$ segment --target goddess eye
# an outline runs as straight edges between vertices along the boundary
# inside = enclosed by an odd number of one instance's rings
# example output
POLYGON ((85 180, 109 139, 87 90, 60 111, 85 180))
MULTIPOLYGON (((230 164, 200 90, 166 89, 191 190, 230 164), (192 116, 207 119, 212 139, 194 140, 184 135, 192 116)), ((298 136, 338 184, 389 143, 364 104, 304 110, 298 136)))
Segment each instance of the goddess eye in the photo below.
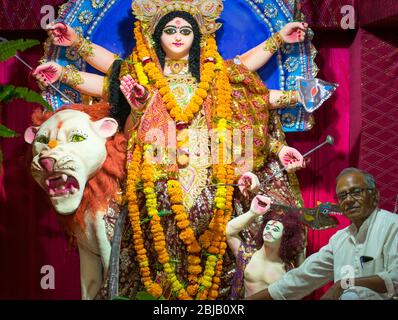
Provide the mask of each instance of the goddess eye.
POLYGON ((187 36, 191 34, 192 33, 191 29, 187 28, 182 28, 184 29, 180 29, 180 33, 185 36, 187 36))
POLYGON ((166 28, 162 31, 168 35, 171 35, 176 33, 176 29, 172 27, 168 27, 170 28, 166 28))
POLYGON ((48 137, 47 137, 43 135, 39 135, 35 140, 35 142, 46 144, 48 144, 49 140, 48 137))
POLYGON ((74 134, 71 138, 71 140, 69 141, 74 142, 81 142, 87 139, 83 136, 78 134, 74 134))

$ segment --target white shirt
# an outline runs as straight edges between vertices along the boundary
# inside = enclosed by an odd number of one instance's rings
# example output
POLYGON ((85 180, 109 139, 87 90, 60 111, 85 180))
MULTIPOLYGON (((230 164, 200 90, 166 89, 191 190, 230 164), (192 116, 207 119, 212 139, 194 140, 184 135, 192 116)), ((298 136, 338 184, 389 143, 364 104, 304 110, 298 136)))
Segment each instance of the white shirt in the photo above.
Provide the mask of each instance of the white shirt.
POLYGON ((309 294, 314 290, 332 281, 336 282, 343 279, 372 276, 377 275, 385 281, 387 292, 381 295, 384 299, 388 299, 398 294, 398 215, 381 209, 376 209, 364 222, 358 230, 353 224, 337 232, 330 238, 329 243, 307 258, 301 266, 288 272, 278 281, 272 284, 268 288, 271 297, 276 300, 293 299, 299 299, 309 294))

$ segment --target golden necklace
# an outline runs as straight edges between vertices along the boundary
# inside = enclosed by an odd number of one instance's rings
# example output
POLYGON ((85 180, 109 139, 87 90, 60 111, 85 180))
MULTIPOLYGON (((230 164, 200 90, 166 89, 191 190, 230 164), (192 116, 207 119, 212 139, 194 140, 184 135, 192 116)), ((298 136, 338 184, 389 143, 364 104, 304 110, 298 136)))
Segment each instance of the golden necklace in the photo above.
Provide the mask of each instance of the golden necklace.
POLYGON ((180 74, 180 72, 188 68, 188 62, 189 61, 180 59, 178 60, 173 60, 167 59, 166 61, 165 59, 166 68, 167 66, 170 70, 172 74, 180 74))

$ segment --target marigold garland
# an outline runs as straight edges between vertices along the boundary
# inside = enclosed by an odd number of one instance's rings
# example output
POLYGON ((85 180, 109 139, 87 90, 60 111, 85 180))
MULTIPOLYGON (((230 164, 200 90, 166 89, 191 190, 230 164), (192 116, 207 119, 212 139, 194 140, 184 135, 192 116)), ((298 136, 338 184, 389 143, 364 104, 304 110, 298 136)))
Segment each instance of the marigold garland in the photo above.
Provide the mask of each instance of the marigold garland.
POLYGON ((144 145, 144 158, 142 170, 142 178, 144 185, 144 192, 146 199, 146 206, 150 220, 151 230, 154 240, 154 247, 158 257, 158 261, 163 265, 163 270, 166 272, 168 281, 171 283, 172 289, 179 300, 186 300, 190 298, 184 287, 177 278, 175 273, 174 266, 170 263, 170 259, 167 251, 165 238, 163 228, 160 222, 160 218, 158 214, 156 194, 154 188, 154 181, 153 166, 151 162, 150 156, 153 150, 153 145, 144 145))
MULTIPOLYGON (((189 123, 199 111, 204 99, 207 97, 208 91, 214 78, 216 65, 209 58, 214 58, 217 54, 217 49, 215 45, 215 41, 208 41, 204 53, 204 61, 201 73, 201 80, 190 101, 184 110, 179 106, 174 97, 162 72, 156 65, 152 58, 144 64, 144 70, 148 76, 148 78, 154 82, 154 87, 158 89, 164 103, 170 115, 177 123, 180 122, 189 123)), ((144 38, 141 32, 141 25, 139 21, 136 21, 134 31, 137 47, 138 57, 142 62, 151 56, 150 52, 145 43, 144 38)))
POLYGON ((133 234, 133 240, 141 275, 141 280, 148 292, 152 295, 158 298, 162 295, 162 289, 158 284, 153 282, 149 266, 149 262, 146 249, 144 247, 144 243, 140 221, 140 215, 136 191, 136 185, 139 180, 140 176, 139 172, 141 160, 142 150, 140 146, 136 144, 133 154, 132 159, 128 164, 128 170, 127 189, 126 196, 128 200, 128 211, 133 234))
MULTIPOLYGON (((217 299, 226 245, 225 227, 232 214, 233 187, 217 186, 214 203, 213 216, 207 229, 198 241, 195 237, 189 218, 182 203, 183 194, 181 186, 178 180, 169 180, 167 184, 171 205, 179 231, 179 237, 187 248, 188 256, 188 285, 186 289, 177 278, 174 267, 171 263, 167 250, 165 238, 158 211, 153 174, 154 168, 150 161, 149 155, 152 149, 151 145, 145 145, 143 153, 141 148, 136 146, 132 160, 129 165, 128 176, 128 184, 129 214, 133 230, 134 245, 140 267, 141 279, 149 293, 159 297, 162 293, 162 288, 152 281, 148 260, 142 236, 136 190, 135 186, 140 177, 143 181, 147 212, 150 219, 151 231, 158 260, 162 264, 172 288, 178 299, 190 299, 196 296, 197 299, 217 299), (206 260, 202 271, 200 255, 203 249, 206 260), (138 174, 142 155, 141 178, 138 174)), ((154 53, 149 50, 142 35, 140 23, 136 21, 135 26, 136 47, 132 58, 138 81, 142 84, 147 85, 149 79, 154 88, 158 90, 167 109, 176 122, 183 122, 188 123, 195 117, 208 93, 210 87, 214 84, 215 98, 214 103, 216 107, 215 111, 216 127, 219 138, 219 163, 213 165, 213 177, 219 184, 233 183, 235 179, 233 166, 224 164, 224 142, 231 130, 230 122, 232 118, 231 101, 231 86, 224 66, 224 62, 217 50, 215 39, 208 37, 203 53, 203 64, 201 72, 201 80, 190 102, 184 111, 178 106, 165 78, 162 73, 153 61, 154 53)))

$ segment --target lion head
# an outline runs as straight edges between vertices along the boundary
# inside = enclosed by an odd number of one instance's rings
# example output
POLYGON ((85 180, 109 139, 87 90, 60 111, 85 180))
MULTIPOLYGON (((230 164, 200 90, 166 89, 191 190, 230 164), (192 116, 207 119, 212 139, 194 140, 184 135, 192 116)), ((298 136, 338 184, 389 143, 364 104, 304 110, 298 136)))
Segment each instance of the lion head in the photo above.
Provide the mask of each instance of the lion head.
POLYGON ((48 194, 53 205, 58 213, 62 215, 69 215, 75 212, 78 216, 77 220, 83 221, 82 215, 87 211, 95 212, 106 207, 111 197, 115 196, 119 182, 124 176, 126 141, 122 134, 117 133, 117 123, 114 119, 107 117, 110 107, 106 104, 87 105, 74 105, 63 108, 54 113, 46 112, 35 112, 32 118, 35 125, 40 126, 30 127, 25 131, 25 141, 32 144, 33 158, 31 168, 33 177, 48 194))

